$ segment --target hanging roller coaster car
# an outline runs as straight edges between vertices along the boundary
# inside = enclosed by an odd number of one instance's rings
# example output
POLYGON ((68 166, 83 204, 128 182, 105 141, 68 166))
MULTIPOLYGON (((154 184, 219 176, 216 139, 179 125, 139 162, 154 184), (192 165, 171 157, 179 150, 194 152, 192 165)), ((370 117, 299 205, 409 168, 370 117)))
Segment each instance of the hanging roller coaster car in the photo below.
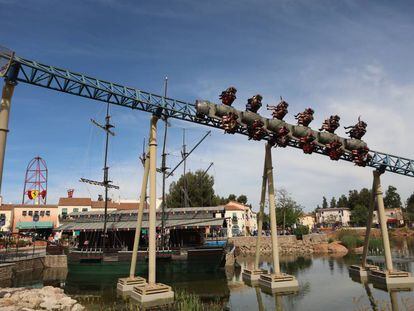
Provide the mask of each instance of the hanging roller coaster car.
POLYGON ((329 156, 331 160, 335 160, 335 161, 339 160, 342 155, 343 155, 345 151, 343 147, 343 145, 339 140, 335 140, 330 143, 327 143, 324 152, 329 156))
POLYGON ((261 108, 262 104, 262 102, 261 102, 263 98, 260 94, 258 94, 248 99, 248 101, 246 105, 246 111, 250 111, 254 113, 258 113, 256 112, 261 108))
POLYGON ((365 122, 360 120, 360 116, 358 119, 358 121, 354 126, 350 126, 344 127, 344 129, 348 129, 350 130, 346 132, 347 135, 348 133, 350 137, 356 139, 361 139, 366 133, 367 122, 366 124, 365 122))
MULTIPOLYGON (((269 137, 269 143, 276 146, 283 147, 290 145, 295 145, 303 150, 303 152, 309 154, 317 150, 327 155, 333 160, 339 160, 345 153, 357 166, 365 166, 371 159, 369 155, 369 149, 364 141, 354 138, 365 134, 366 123, 360 120, 353 128, 349 131, 351 138, 345 139, 333 133, 339 126, 339 117, 334 115, 327 119, 322 126, 322 131, 316 131, 307 126, 313 119, 313 110, 309 108, 297 115, 298 125, 292 125, 278 118, 267 119, 263 117, 249 108, 245 111, 240 111, 228 105, 218 105, 205 101, 197 101, 196 104, 197 115, 203 118, 209 117, 220 121, 222 127, 226 133, 235 133, 240 129, 244 129, 250 140, 259 140, 269 137)), ((285 113, 287 109, 287 102, 281 102, 279 106, 268 108, 276 113, 271 115, 273 117, 277 116, 282 117, 282 113, 277 114, 277 111, 285 113)), ((261 105, 261 95, 260 98, 254 96, 248 102, 254 106, 254 110, 261 105)))
POLYGON ((314 142, 316 138, 311 134, 313 133, 310 133, 305 136, 301 137, 299 140, 299 145, 302 149, 304 153, 309 154, 310 154, 314 151, 316 146, 315 142, 314 142))
POLYGON ((323 130, 333 134, 338 127, 340 126, 339 122, 340 118, 338 115, 333 115, 331 116, 323 122, 322 126, 319 130, 319 131, 323 131, 323 130))
POLYGON ((219 97, 223 105, 231 106, 234 101, 236 98, 237 89, 235 87, 231 86, 232 87, 228 87, 225 91, 223 91, 219 97))
POLYGON ((233 134, 237 131, 238 125, 238 121, 237 123, 238 118, 239 118, 237 114, 233 112, 229 112, 228 114, 222 117, 222 123, 221 125, 222 127, 225 131, 225 133, 233 134))
POLYGON ((308 108, 304 111, 295 115, 295 119, 297 120, 297 124, 300 125, 307 126, 313 121, 314 117, 313 118, 314 111, 312 108, 308 108))
POLYGON ((272 115, 273 119, 276 119, 283 120, 283 119, 288 112, 288 103, 281 98, 283 97, 280 97, 280 101, 281 100, 278 104, 279 105, 273 106, 267 105, 267 110, 268 110, 272 111, 272 115))
POLYGON ((283 148, 287 146, 290 140, 290 136, 289 134, 290 132, 287 126, 283 126, 276 131, 275 138, 275 144, 280 147, 284 147, 283 148))
POLYGON ((262 120, 258 119, 257 119, 249 126, 248 127, 248 132, 249 140, 251 139, 256 140, 260 140, 264 138, 267 134, 267 132, 265 128, 264 127, 264 123, 262 120))

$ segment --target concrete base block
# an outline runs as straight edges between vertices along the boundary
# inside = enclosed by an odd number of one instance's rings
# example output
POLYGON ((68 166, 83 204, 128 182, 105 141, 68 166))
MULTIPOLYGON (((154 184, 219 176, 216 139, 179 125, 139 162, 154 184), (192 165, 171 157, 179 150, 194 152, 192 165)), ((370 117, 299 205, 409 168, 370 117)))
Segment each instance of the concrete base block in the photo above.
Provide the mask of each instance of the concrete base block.
POLYGON ((369 273, 368 278, 375 288, 376 287, 387 290, 394 289, 407 290, 411 290, 414 286, 414 279, 409 272, 396 270, 392 271, 371 270, 369 273))
POLYGON ((127 293, 132 292, 134 286, 144 286, 147 284, 145 278, 143 278, 138 276, 136 277, 119 278, 117 284, 117 291, 118 291, 122 293, 127 293))
POLYGON ((294 276, 282 273, 280 274, 261 274, 259 280, 259 285, 264 292, 273 293, 286 293, 295 292, 299 290, 299 284, 297 280, 294 276))
POLYGON ((265 270, 260 270, 262 269, 254 270, 256 269, 248 270, 250 269, 245 269, 242 273, 242 277, 243 281, 253 283, 258 283, 259 279, 262 274, 266 274, 268 272, 265 270))
POLYGON ((147 284, 143 286, 135 286, 131 293, 131 298, 138 302, 141 306, 148 307, 154 307, 169 304, 174 301, 174 293, 170 286, 160 283, 156 283, 154 284, 147 284))
POLYGON ((374 265, 368 265, 368 264, 364 267, 360 265, 351 265, 349 268, 349 274, 352 276, 357 276, 361 278, 362 279, 367 279, 368 277, 369 271, 374 270, 379 270, 379 267, 374 265))

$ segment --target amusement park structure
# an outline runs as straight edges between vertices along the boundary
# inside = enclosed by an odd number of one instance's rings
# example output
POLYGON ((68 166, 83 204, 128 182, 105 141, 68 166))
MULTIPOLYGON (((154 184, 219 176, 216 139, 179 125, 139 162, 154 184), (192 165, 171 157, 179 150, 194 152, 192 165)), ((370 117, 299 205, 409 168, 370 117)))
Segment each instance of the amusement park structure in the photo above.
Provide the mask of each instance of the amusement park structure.
MULTIPOLYGON (((204 101, 189 103, 146 92, 133 88, 110 82, 18 57, 11 50, 3 49, 0 53, 0 74, 5 77, 0 115, 0 179, 2 175, 6 137, 8 130, 8 117, 13 91, 18 82, 28 84, 128 108, 151 113, 149 148, 145 160, 140 202, 130 276, 119 280, 117 289, 128 292, 141 303, 163 299, 173 299, 174 294, 168 285, 156 283, 156 227, 155 222, 157 127, 157 121, 162 118, 172 118, 221 129, 226 133, 247 135, 250 140, 266 140, 257 243, 259 246, 266 194, 268 194, 270 215, 273 264, 273 272, 259 270, 259 247, 256 247, 255 267, 244 272, 243 278, 250 283, 258 281, 263 290, 278 291, 298 290, 298 283, 294 276, 280 272, 277 238, 274 187, 271 151, 273 147, 291 147, 300 149, 307 154, 318 153, 336 161, 341 160, 352 162, 357 166, 374 168, 374 179, 370 210, 378 209, 385 252, 386 269, 382 271, 378 268, 372 268, 365 264, 365 258, 360 266, 356 266, 353 271, 361 275, 365 273, 375 281, 382 282, 388 286, 404 286, 414 284, 414 280, 408 272, 398 271, 393 268, 388 237, 380 179, 380 175, 386 171, 414 178, 414 160, 370 150, 362 138, 366 132, 367 124, 359 119, 355 125, 346 127, 349 138, 337 136, 334 131, 339 127, 340 116, 330 116, 323 123, 319 131, 309 128, 310 124, 313 120, 314 111, 311 107, 295 115, 297 125, 289 124, 283 120, 288 111, 289 104, 282 99, 277 106, 266 106, 271 112, 271 118, 266 118, 258 114, 263 98, 258 94, 248 99, 245 109, 241 111, 232 106, 236 98, 237 89, 231 86, 220 94, 221 104, 204 101), (143 208, 148 180, 150 193, 148 279, 135 276, 136 255, 139 240, 137 236, 141 230, 143 208)), ((364 246, 366 252, 369 240, 368 234, 364 246)), ((367 232, 371 225, 367 222, 367 232)))
POLYGON ((38 156, 30 161, 26 169, 24 185, 22 199, 22 204, 28 204, 45 205, 47 201, 47 187, 48 171, 45 160, 38 156))

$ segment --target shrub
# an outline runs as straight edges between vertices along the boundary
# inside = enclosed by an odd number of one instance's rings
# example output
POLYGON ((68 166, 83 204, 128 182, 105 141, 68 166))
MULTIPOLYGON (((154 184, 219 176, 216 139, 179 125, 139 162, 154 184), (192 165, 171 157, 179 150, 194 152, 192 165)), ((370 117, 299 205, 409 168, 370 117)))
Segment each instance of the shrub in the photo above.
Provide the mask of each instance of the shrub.
POLYGON ((377 249, 381 251, 383 250, 383 244, 381 239, 379 238, 370 238, 369 245, 368 249, 371 251, 376 251, 377 249))
POLYGON ((356 231, 343 229, 337 232, 337 236, 338 240, 340 240, 343 245, 349 249, 351 249, 359 247, 363 245, 363 240, 356 231))
POLYGON ((293 230, 293 234, 298 238, 301 239, 303 235, 309 234, 309 230, 308 226, 300 225, 299 225, 293 230))
POLYGON ((353 236, 343 236, 341 240, 341 243, 346 247, 349 249, 353 249, 359 246, 361 245, 358 245, 363 243, 359 243, 359 239, 357 237, 353 236))

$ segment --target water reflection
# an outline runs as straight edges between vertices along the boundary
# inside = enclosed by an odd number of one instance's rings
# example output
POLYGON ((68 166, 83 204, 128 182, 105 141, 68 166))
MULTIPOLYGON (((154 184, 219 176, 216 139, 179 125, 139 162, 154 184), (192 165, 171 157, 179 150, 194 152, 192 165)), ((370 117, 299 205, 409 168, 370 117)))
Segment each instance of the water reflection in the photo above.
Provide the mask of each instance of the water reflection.
MULTIPOLYGON (((157 279, 162 282, 173 286, 174 290, 185 290, 201 296, 203 300, 217 299, 231 310, 282 310, 286 311, 313 310, 317 311, 324 310, 346 311, 353 310, 414 310, 414 297, 413 292, 400 292, 384 290, 362 281, 356 281, 348 276, 348 265, 360 263, 360 256, 348 255, 344 257, 320 256, 293 256, 281 257, 281 271, 297 276, 299 283, 299 292, 288 295, 273 295, 263 292, 260 287, 248 286, 243 282, 241 274, 244 269, 253 267, 254 257, 238 258, 239 267, 218 270, 210 266, 208 262, 199 264, 189 264, 185 262, 163 263, 158 263, 157 279)), ((118 278, 127 275, 129 271, 129 265, 114 264, 102 266, 70 266, 68 271, 62 270, 48 270, 16 275, 12 285, 17 286, 34 286, 51 285, 63 287, 66 293, 77 299, 88 308, 98 310, 104 307, 110 307, 114 310, 125 310, 128 305, 126 301, 116 296, 116 282, 118 278)), ((406 259, 414 257, 414 242, 408 240, 404 241, 400 240, 395 244, 394 253, 397 262, 403 260, 403 270, 413 271, 413 262, 406 259)), ((271 271, 272 267, 270 257, 262 256, 259 268, 271 271)), ((147 272, 146 264, 138 267, 138 274, 145 276, 147 272)), ((380 263, 380 258, 370 258, 374 263, 380 263)))

